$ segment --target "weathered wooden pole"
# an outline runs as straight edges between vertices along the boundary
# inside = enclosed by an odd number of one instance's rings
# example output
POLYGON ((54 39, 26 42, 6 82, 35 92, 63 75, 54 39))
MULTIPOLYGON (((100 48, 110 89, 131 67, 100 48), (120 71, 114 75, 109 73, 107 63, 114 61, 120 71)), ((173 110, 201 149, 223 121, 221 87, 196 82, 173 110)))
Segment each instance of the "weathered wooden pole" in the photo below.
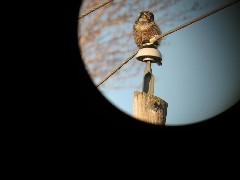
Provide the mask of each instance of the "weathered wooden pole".
POLYGON ((133 110, 133 117, 142 121, 153 124, 160 125, 165 125, 166 121, 167 111, 168 104, 162 99, 158 97, 153 95, 154 91, 154 77, 152 73, 151 64, 152 63, 156 63, 161 66, 162 57, 160 51, 152 44, 147 44, 143 46, 143 48, 139 50, 137 55, 136 56, 138 61, 146 62, 146 67, 144 71, 143 84, 143 92, 134 91, 133 110))
POLYGON ((162 99, 156 96, 144 92, 140 92, 136 91, 134 92, 133 113, 134 111, 133 115, 134 117, 145 122, 160 125, 165 125, 167 113, 167 108, 168 104, 162 99))

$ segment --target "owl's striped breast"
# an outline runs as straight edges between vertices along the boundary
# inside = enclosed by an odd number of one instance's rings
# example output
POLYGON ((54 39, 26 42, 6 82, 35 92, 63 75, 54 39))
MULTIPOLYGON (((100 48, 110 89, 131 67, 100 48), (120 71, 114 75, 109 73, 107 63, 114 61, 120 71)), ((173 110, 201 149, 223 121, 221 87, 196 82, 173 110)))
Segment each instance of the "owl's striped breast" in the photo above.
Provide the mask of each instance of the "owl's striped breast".
POLYGON ((153 25, 150 23, 146 23, 142 24, 136 24, 135 28, 138 30, 143 31, 147 30, 153 25))

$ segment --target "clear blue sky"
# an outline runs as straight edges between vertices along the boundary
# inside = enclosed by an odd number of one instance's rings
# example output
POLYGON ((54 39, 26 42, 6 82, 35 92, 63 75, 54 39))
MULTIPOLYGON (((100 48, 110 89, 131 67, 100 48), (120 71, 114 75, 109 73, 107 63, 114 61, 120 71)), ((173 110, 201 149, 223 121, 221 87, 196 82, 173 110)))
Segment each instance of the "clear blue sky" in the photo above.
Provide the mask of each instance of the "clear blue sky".
MULTIPOLYGON (((184 125, 205 120, 214 116, 224 111, 236 103, 240 98, 240 33, 240 2, 219 12, 165 37, 165 44, 159 48, 163 57, 163 66, 152 65, 153 73, 155 77, 155 82, 154 95, 164 99, 168 104, 166 121, 166 125, 184 125)), ((121 111, 131 116, 133 107, 133 97, 134 91, 142 91, 141 86, 139 89, 133 88, 114 90, 107 89, 100 86, 99 90, 104 94, 107 99, 121 111)), ((191 17, 196 17, 224 3, 216 3, 215 5, 194 13, 191 17)), ((140 75, 130 81, 134 82, 142 83, 143 76, 140 75)), ((162 31, 165 32, 171 29, 162 27, 162 31)), ((184 22, 179 22, 176 26, 180 25, 184 22)), ((106 81, 106 87, 109 82, 106 81)), ((141 65, 145 67, 144 63, 141 65)))

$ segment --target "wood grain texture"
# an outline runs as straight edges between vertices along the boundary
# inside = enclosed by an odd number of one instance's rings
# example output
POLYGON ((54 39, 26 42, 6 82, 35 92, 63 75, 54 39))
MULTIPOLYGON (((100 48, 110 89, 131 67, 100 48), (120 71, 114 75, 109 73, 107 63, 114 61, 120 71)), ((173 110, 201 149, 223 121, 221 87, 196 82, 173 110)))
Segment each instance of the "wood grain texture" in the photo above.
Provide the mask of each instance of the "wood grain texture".
POLYGON ((153 124, 158 125, 165 125, 166 121, 167 111, 168 104, 162 99, 156 96, 148 94, 144 92, 140 92, 136 91, 134 92, 133 113, 133 117, 142 121, 153 124))

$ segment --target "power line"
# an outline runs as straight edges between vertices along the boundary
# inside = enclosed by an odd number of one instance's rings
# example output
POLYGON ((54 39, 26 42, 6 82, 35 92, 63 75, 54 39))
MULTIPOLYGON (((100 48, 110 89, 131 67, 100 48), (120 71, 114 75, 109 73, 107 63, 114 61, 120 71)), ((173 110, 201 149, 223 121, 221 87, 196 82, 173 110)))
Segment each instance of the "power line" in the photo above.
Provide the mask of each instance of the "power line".
POLYGON ((191 24, 203 19, 204 18, 213 14, 230 6, 240 1, 240 0, 236 0, 238 1, 231 2, 222 6, 219 7, 211 11, 196 18, 190 21, 179 26, 168 31, 167 32, 160 35, 156 36, 151 39, 150 40, 151 43, 153 43, 161 38, 166 36, 174 32, 186 27, 186 26, 191 25, 191 24))
POLYGON ((113 1, 114 0, 108 0, 104 2, 93 7, 81 14, 78 18, 78 20, 89 14, 94 11, 100 8, 113 1))
MULTIPOLYGON (((168 31, 167 32, 155 37, 151 39, 150 40, 151 44, 152 43, 160 39, 161 38, 166 36, 174 32, 186 27, 187 26, 196 22, 206 17, 211 15, 232 5, 240 1, 240 0, 236 0, 238 1, 231 2, 217 8, 211 11, 196 18, 190 21, 179 26, 168 31)), ((99 82, 96 86, 98 87, 104 82, 118 70, 130 60, 137 54, 138 50, 136 50, 132 55, 125 60, 116 68, 110 73, 99 82)))
POLYGON ((138 50, 136 50, 132 55, 125 60, 116 68, 105 77, 101 80, 103 81, 101 81, 97 84, 97 88, 99 86, 111 76, 117 71, 130 60, 138 53, 138 50))

